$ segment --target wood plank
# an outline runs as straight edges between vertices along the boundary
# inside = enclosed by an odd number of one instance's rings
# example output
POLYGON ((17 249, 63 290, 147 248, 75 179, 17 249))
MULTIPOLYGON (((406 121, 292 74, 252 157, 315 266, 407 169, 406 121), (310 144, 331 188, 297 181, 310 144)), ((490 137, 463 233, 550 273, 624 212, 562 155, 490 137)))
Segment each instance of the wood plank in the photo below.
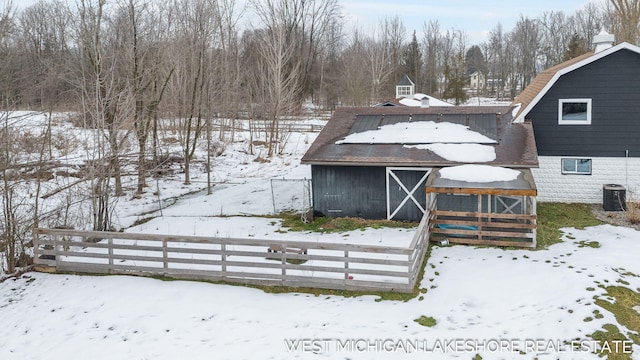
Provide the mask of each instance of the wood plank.
POLYGON ((488 213, 468 212, 456 211, 434 210, 435 215, 439 217, 443 216, 454 217, 486 218, 506 219, 529 220, 533 220, 537 218, 537 215, 521 214, 508 214, 488 213))
POLYGON ((170 266, 172 264, 186 264, 201 265, 222 266, 223 262, 221 260, 205 259, 180 258, 171 257, 167 257, 166 260, 167 266, 170 266))
MULTIPOLYGON (((349 263, 358 264, 377 264, 381 265, 402 266, 407 266, 410 262, 407 260, 381 259, 373 258, 351 257, 350 255, 349 259, 349 263)), ((287 254, 286 260, 295 260, 318 261, 326 261, 340 263, 342 264, 344 261, 344 256, 336 257, 338 256, 308 254, 306 255, 287 254)), ((275 255, 271 257, 267 255, 268 258, 277 259, 281 258, 279 256, 275 255)))
POLYGON ((492 240, 483 240, 460 238, 448 238, 450 243, 470 245, 483 245, 492 246, 515 247, 522 247, 531 248, 536 246, 533 242, 521 241, 514 241, 492 240))
POLYGON ((424 190, 428 193, 458 194, 485 195, 494 195, 517 196, 529 196, 533 197, 537 196, 537 189, 510 189, 488 188, 471 188, 449 187, 428 187, 424 190))
POLYGON ((437 225, 441 224, 448 225, 474 226, 485 228, 498 228, 521 229, 535 229, 537 224, 525 223, 496 222, 487 222, 473 221, 459 220, 439 219, 434 221, 434 224, 437 225))
POLYGON ((84 238, 94 238, 105 239, 110 237, 116 240, 139 240, 160 242, 164 241, 171 242, 180 242, 198 244, 216 244, 258 246, 277 246, 292 247, 324 250, 349 251, 356 251, 380 253, 405 254, 412 250, 408 247, 402 247, 369 245, 343 244, 316 242, 292 241, 257 239, 224 238, 195 236, 185 236, 132 233, 86 231, 63 229, 48 229, 39 228, 32 230, 38 234, 47 235, 70 236, 76 236, 84 238))
POLYGON ((291 264, 287 264, 286 268, 287 270, 304 271, 309 271, 331 273, 346 273, 350 274, 373 275, 381 276, 396 277, 407 278, 407 272, 403 272, 384 270, 365 269, 357 268, 347 268, 349 269, 341 268, 328 267, 310 266, 300 265, 296 266, 291 264))
POLYGON ((126 250, 149 251, 161 251, 164 249, 160 246, 131 245, 123 244, 115 244, 111 245, 107 243, 102 243, 82 242, 70 241, 59 240, 55 241, 51 241, 51 244, 59 246, 72 247, 78 247, 90 249, 91 248, 109 249, 110 248, 115 249, 126 250))
POLYGON ((456 229, 439 229, 433 232, 435 234, 464 235, 471 236, 480 236, 499 237, 522 238, 531 238, 532 233, 511 232, 489 231, 468 230, 456 229))

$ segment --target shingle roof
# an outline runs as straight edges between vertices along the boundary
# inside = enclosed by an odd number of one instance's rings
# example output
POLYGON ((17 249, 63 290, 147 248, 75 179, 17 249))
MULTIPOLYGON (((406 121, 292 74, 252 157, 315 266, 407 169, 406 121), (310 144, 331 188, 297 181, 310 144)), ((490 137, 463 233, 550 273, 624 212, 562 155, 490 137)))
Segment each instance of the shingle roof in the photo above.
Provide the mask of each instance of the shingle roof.
POLYGON ((393 107, 338 108, 302 159, 303 163, 321 165, 382 166, 408 166, 425 167, 459 165, 460 163, 447 160, 428 150, 406 147, 402 144, 371 144, 335 143, 349 134, 360 130, 365 131, 372 126, 381 126, 390 122, 409 121, 409 115, 415 121, 460 122, 454 119, 466 119, 471 130, 484 131, 485 135, 497 139, 497 144, 489 145, 495 147, 496 159, 485 164, 500 166, 523 167, 538 167, 538 162, 533 130, 530 123, 512 124, 511 107, 494 107, 466 106, 464 107, 433 107, 427 108, 393 107), (490 118, 495 118, 495 126, 493 130, 485 126, 481 129, 477 124, 490 118))
POLYGON ((552 79, 557 72, 577 63, 593 55, 593 52, 587 53, 559 64, 540 72, 522 92, 514 99, 513 104, 521 103, 520 111, 514 116, 516 117, 524 111, 527 107, 552 79))
POLYGON ((406 74, 404 74, 398 83, 397 86, 409 86, 409 85, 413 86, 414 84, 409 78, 406 74))
POLYGON ((624 49, 640 53, 640 48, 634 45, 624 42, 615 46, 597 53, 590 52, 547 69, 538 74, 534 79, 514 100, 512 105, 522 104, 520 108, 514 116, 514 122, 522 122, 528 113, 557 80, 560 76, 607 56, 620 50, 624 49))

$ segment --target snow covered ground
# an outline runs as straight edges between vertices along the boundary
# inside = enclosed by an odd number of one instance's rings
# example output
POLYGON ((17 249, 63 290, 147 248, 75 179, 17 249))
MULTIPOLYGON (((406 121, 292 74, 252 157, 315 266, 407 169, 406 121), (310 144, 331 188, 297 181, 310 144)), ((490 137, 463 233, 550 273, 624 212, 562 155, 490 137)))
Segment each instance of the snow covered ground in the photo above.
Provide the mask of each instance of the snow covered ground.
MULTIPOLYGON (((483 359, 599 359, 589 351, 600 345, 587 336, 607 324, 615 324, 625 335, 630 332, 609 312, 594 303, 596 297, 606 299, 604 286, 615 285, 640 290, 640 233, 632 229, 604 225, 583 230, 565 229, 564 242, 539 251, 457 246, 433 247, 420 288, 424 293, 408 301, 382 301, 376 296, 345 297, 329 295, 316 296, 302 293, 272 294, 247 287, 184 281, 170 281, 122 276, 81 276, 32 273, 0 283, 0 359, 398 359, 469 359, 479 353, 483 359), (429 328, 414 321, 422 316, 435 319, 435 325, 429 328), (601 247, 584 246, 597 240, 601 247), (572 350, 571 341, 579 347, 572 350)), ((410 241, 413 232, 401 229, 372 229, 344 234, 284 233, 279 220, 246 215, 267 214, 272 211, 270 178, 310 178, 309 168, 298 162, 316 134, 292 134, 284 153, 268 162, 254 162, 261 149, 252 155, 246 152, 246 138, 227 145, 222 157, 215 158, 213 195, 205 195, 206 172, 196 166, 193 185, 182 185, 180 173, 152 184, 146 197, 120 200, 117 210, 118 225, 132 232, 261 237, 299 237, 324 240, 373 243, 410 241), (134 221, 152 217, 151 221, 132 227, 134 221)), ((622 344, 633 349, 633 359, 640 359, 640 346, 622 344)))
MULTIPOLYGON (((461 246, 433 248, 421 286, 427 292, 409 301, 377 301, 376 296, 344 297, 301 294, 269 294, 247 287, 119 276, 81 276, 29 273, 17 280, 10 280, 0 284, 0 359, 262 359, 319 358, 334 359, 453 358, 468 359, 479 353, 485 359, 521 358, 526 359, 598 359, 585 350, 595 345, 587 336, 608 323, 619 324, 612 314, 594 304, 593 299, 605 293, 599 285, 621 285, 623 280, 632 290, 640 287, 640 270, 637 254, 640 250, 640 233, 630 229, 606 225, 583 230, 567 229, 564 242, 541 251, 507 250, 461 246), (427 328, 414 321, 422 316, 433 317, 437 325, 427 328), (593 248, 579 243, 597 240, 602 247, 593 248), (581 347, 572 351, 565 341, 578 341, 581 347), (593 316, 598 310, 602 318, 593 316)), ((634 358, 639 358, 640 348, 633 344, 634 358)))

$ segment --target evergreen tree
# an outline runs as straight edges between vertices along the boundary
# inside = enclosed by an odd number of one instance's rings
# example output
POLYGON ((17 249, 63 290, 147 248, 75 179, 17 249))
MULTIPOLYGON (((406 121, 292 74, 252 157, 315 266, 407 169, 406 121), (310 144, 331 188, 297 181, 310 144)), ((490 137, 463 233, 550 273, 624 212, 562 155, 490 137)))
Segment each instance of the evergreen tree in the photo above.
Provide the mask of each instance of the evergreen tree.
POLYGON ((585 40, 577 34, 574 34, 571 39, 563 55, 563 61, 567 61, 578 56, 585 54, 589 50, 585 45, 585 40))
POLYGON ((422 54, 417 39, 415 30, 413 33, 412 40, 405 48, 403 52, 402 61, 403 72, 417 84, 421 83, 422 69, 423 62, 422 58, 422 54))
POLYGON ((451 66, 449 63, 445 64, 445 71, 444 73, 447 84, 443 94, 444 98, 455 100, 455 105, 459 105, 465 102, 468 98, 464 88, 466 80, 464 59, 461 53, 454 55, 451 60, 451 66))
POLYGON ((479 45, 472 45, 466 53, 465 57, 467 68, 467 73, 470 74, 477 71, 484 74, 487 72, 487 63, 484 55, 479 45))

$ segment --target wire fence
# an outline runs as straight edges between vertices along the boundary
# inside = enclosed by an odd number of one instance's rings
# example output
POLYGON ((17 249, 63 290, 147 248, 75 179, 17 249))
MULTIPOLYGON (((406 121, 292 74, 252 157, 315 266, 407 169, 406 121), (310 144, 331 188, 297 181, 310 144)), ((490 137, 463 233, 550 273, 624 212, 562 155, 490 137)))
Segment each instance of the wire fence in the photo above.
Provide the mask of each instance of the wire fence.
POLYGON ((279 214, 285 212, 302 213, 306 213, 312 208, 311 187, 311 179, 275 179, 271 179, 271 189, 273 209, 274 214, 279 214))

